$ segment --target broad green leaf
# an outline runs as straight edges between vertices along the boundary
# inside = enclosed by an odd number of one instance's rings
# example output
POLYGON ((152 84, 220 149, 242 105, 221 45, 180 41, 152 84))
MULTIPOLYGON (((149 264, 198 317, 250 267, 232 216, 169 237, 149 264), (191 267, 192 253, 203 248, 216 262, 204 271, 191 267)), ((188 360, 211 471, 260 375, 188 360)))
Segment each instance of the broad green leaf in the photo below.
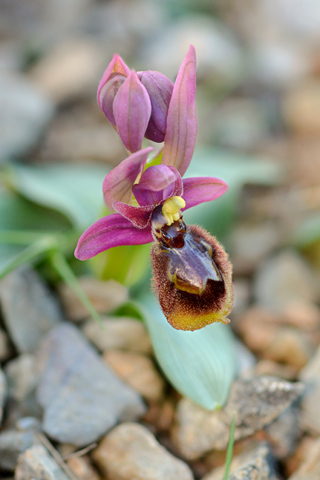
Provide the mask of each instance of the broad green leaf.
POLYGON ((15 164, 10 167, 10 174, 8 178, 13 188, 30 200, 38 204, 51 208, 65 215, 73 224, 77 229, 82 230, 86 228, 98 218, 102 203, 103 205, 102 183, 108 169, 103 167, 93 166, 58 165, 30 166, 15 164))
POLYGON ((186 211, 184 215, 185 221, 190 224, 196 223, 204 227, 221 240, 225 240, 227 235, 232 227, 237 213, 239 198, 242 187, 246 184, 251 184, 271 186, 280 183, 283 177, 283 170, 276 164, 260 158, 248 157, 216 149, 197 149, 185 176, 187 177, 200 176, 212 176, 220 178, 228 184, 229 189, 223 196, 212 202, 205 203, 186 211))
POLYGON ((230 326, 219 324, 212 324, 200 330, 189 332, 175 330, 167 321, 151 294, 141 297, 142 309, 157 360, 163 371, 174 387, 182 394, 208 410, 212 410, 221 407, 226 402, 230 386, 236 372, 236 359, 233 338, 230 326))
POLYGON ((150 244, 145 245, 127 246, 116 247, 109 250, 98 255, 90 261, 96 275, 103 280, 114 279, 126 286, 132 286, 141 280, 147 272, 149 267, 149 258, 150 244))

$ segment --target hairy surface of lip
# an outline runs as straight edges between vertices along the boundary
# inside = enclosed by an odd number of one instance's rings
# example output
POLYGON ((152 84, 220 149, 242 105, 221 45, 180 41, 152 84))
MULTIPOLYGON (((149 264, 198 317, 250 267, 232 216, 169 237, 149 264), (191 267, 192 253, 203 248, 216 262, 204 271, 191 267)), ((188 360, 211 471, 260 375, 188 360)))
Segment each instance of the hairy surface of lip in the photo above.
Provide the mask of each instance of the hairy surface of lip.
POLYGON ((231 278, 231 267, 227 255, 216 239, 203 229, 196 226, 185 226, 181 219, 169 227, 165 226, 160 229, 157 237, 157 241, 152 247, 151 256, 154 273, 154 287, 158 294, 161 307, 170 324, 175 328, 179 328, 183 330, 196 330, 214 322, 230 323, 226 316, 231 310, 233 302, 233 292, 231 278))

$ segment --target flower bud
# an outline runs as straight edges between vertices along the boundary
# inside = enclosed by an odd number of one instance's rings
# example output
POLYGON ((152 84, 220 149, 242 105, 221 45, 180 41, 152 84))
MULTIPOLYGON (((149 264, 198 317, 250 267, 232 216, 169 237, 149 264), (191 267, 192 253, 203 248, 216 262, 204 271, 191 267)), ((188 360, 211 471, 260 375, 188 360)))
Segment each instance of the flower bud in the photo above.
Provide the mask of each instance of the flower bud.
POLYGON ((174 85, 166 76, 159 72, 155 71, 144 71, 142 72, 137 72, 138 77, 143 85, 146 89, 150 98, 151 104, 151 115, 145 135, 146 138, 159 143, 164 140, 166 129, 166 123, 169 105, 174 85))
POLYGON ((128 151, 135 152, 141 149, 142 142, 148 125, 151 113, 151 104, 149 96, 145 88, 139 80, 136 73, 132 70, 130 74, 126 79, 118 90, 113 103, 113 111, 116 127, 123 143, 128 151))
POLYGON ((101 109, 111 124, 115 127, 116 125, 115 119, 113 111, 113 103, 116 95, 119 89, 124 82, 126 78, 123 74, 112 73, 109 80, 105 84, 102 88, 99 96, 101 109))

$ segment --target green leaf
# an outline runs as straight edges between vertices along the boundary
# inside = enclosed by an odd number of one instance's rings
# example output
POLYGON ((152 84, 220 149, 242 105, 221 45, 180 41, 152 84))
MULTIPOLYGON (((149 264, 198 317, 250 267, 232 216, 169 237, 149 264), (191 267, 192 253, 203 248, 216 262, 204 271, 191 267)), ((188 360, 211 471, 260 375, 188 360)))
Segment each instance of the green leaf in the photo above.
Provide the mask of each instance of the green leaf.
POLYGON ((28 166, 16 164, 10 167, 10 171, 7 180, 15 190, 30 200, 40 205, 51 208, 63 214, 71 221, 74 226, 80 230, 87 228, 98 216, 103 202, 102 187, 102 182, 109 169, 96 166, 55 165, 35 166, 28 166))
POLYGON ((233 338, 230 326, 219 324, 212 324, 200 330, 190 332, 175 330, 167 321, 152 295, 146 295, 140 298, 145 321, 151 337, 154 351, 160 366, 171 383, 179 392, 204 408, 211 410, 221 407, 226 402, 230 386, 236 372, 236 361, 233 338))
POLYGON ((236 415, 234 411, 231 425, 228 444, 226 457, 225 468, 224 480, 228 480, 229 476, 229 473, 232 460, 233 453, 234 439, 234 435, 236 419, 236 415))
POLYGON ((116 247, 102 253, 93 258, 90 262, 96 275, 103 280, 113 279, 127 286, 132 286, 141 280, 146 274, 149 268, 149 258, 150 244, 145 245, 127 246, 116 247))
POLYGON ((70 267, 67 261, 61 252, 57 251, 50 258, 52 265, 66 284, 68 284, 88 311, 94 320, 103 328, 100 316, 95 309, 90 300, 84 291, 76 276, 70 267))

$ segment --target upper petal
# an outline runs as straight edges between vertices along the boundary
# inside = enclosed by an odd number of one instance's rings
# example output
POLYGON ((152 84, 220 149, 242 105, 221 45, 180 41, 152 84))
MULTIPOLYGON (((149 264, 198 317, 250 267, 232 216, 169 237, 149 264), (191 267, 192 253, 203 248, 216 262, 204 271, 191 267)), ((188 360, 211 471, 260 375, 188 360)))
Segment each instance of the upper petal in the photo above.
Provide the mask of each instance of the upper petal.
POLYGON ((152 107, 150 120, 145 134, 146 138, 159 143, 163 142, 165 134, 168 109, 174 85, 164 74, 156 71, 145 71, 141 72, 136 72, 141 82, 145 86, 151 101, 151 107, 152 107))
POLYGON ((142 172, 149 154, 153 150, 152 146, 139 151, 129 156, 107 174, 103 183, 103 192, 105 203, 112 212, 113 208, 113 202, 117 200, 121 201, 125 203, 130 203, 132 199, 132 187, 139 174, 142 172))
POLYGON ((186 207, 182 210, 185 210, 202 203, 214 200, 224 194, 228 188, 228 185, 223 181, 217 178, 213 177, 195 177, 191 178, 183 179, 183 194, 182 196, 186 203, 186 207))
POLYGON ((130 70, 129 68, 118 54, 115 54, 110 62, 107 67, 101 79, 98 87, 97 96, 97 100, 100 107, 103 111, 103 109, 101 104, 100 93, 103 87, 110 78, 110 76, 114 73, 118 73, 123 75, 126 77, 130 74, 130 70))
POLYGON ((174 192, 182 190, 182 182, 180 174, 174 167, 170 167, 163 165, 154 165, 156 166, 151 166, 144 171, 138 183, 133 186, 132 191, 140 206, 157 205, 171 196, 176 195, 182 195, 174 192))
POLYGON ((164 147, 162 164, 175 166, 182 176, 187 169, 191 160, 195 146, 197 130, 197 119, 195 103, 196 79, 196 56, 194 47, 191 45, 187 54, 179 70, 177 78, 174 87, 168 111, 166 130, 164 141, 164 147))
POLYGON ((135 72, 131 70, 131 73, 118 90, 113 103, 113 111, 116 125, 122 141, 129 152, 137 152, 141 147, 142 143, 149 121, 151 113, 151 104, 149 96, 146 89, 139 80, 135 72))
POLYGON ((81 236, 75 251, 75 256, 80 260, 87 260, 104 251, 113 247, 127 245, 138 245, 152 242, 153 240, 150 227, 143 229, 136 229, 130 221, 118 214, 113 214, 100 219, 88 228, 81 236))

